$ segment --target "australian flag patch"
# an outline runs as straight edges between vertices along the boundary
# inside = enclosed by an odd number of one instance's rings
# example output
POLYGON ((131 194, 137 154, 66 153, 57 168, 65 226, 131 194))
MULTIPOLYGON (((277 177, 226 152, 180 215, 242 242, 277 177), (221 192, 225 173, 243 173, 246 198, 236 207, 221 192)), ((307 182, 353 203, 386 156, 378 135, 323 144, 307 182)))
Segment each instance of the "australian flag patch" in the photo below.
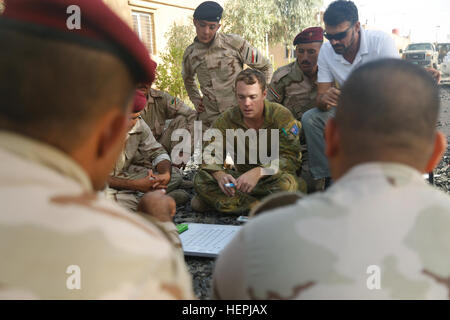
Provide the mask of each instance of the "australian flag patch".
POLYGON ((297 125, 295 123, 290 130, 291 133, 295 135, 298 135, 299 131, 299 129, 297 125))

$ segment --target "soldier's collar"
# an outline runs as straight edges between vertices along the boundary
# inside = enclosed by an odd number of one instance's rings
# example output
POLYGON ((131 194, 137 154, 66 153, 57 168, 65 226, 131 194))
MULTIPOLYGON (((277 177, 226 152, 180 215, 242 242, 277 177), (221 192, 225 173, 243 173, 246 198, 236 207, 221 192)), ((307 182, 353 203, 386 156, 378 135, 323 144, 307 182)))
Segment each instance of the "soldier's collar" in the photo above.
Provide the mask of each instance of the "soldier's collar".
MULTIPOLYGON (((263 125, 261 129, 268 127, 273 123, 272 114, 272 107, 270 103, 266 98, 264 101, 264 112, 263 110, 264 121, 263 125)), ((247 126, 244 121, 244 118, 240 109, 237 105, 232 112, 233 112, 232 119, 238 124, 244 127, 248 127, 247 126)))
POLYGON ((194 42, 197 48, 206 49, 213 46, 220 45, 220 41, 219 32, 217 31, 213 39, 210 43, 206 44, 203 43, 199 41, 197 36, 195 37, 194 42))
POLYGON ((138 120, 131 130, 128 133, 128 135, 137 134, 139 134, 143 132, 142 123, 142 121, 145 121, 140 117, 139 116, 138 120))

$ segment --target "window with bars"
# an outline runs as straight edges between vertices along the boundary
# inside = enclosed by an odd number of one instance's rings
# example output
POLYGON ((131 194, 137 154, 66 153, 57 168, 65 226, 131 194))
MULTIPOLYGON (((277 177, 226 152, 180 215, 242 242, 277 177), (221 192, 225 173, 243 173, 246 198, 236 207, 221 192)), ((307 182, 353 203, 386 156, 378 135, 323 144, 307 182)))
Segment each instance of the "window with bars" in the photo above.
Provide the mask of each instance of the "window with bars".
POLYGON ((156 48, 155 49, 154 32, 154 18, 152 13, 144 13, 140 12, 132 11, 133 25, 134 29, 139 36, 139 37, 146 47, 151 54, 155 54, 156 48))

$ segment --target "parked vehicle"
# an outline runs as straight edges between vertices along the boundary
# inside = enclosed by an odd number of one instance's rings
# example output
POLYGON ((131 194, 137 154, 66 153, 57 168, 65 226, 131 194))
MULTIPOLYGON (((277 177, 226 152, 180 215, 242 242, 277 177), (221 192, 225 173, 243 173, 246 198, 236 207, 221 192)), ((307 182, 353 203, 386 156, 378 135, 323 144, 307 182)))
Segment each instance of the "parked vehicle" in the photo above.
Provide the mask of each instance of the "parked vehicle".
POLYGON ((402 53, 402 59, 403 59, 415 64, 426 67, 432 67, 437 69, 438 63, 438 53, 435 47, 432 43, 414 43, 408 45, 406 49, 402 53))

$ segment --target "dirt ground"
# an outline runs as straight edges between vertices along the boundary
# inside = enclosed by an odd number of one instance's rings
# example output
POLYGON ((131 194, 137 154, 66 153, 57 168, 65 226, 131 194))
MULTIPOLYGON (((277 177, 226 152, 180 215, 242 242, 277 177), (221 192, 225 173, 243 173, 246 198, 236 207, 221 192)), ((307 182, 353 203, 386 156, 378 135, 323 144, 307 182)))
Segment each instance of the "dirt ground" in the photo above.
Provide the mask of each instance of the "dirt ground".
MULTIPOLYGON (((190 257, 186 257, 186 262, 193 278, 194 290, 199 299, 210 299, 211 295, 211 282, 214 265, 214 259, 208 258, 190 257)), ((177 208, 177 213, 175 217, 175 223, 190 222, 205 223, 226 224, 241 225, 236 220, 237 216, 227 215, 211 212, 201 214, 193 212, 189 203, 185 206, 177 208)), ((440 85, 441 107, 441 111, 437 125, 438 129, 445 133, 450 141, 450 85, 440 85)), ((438 167, 435 171, 435 183, 436 187, 450 194, 450 146, 445 156, 438 167)), ((197 168, 194 166, 188 166, 184 173, 186 179, 192 180, 197 168)), ((191 197, 195 192, 191 191, 191 197)))

